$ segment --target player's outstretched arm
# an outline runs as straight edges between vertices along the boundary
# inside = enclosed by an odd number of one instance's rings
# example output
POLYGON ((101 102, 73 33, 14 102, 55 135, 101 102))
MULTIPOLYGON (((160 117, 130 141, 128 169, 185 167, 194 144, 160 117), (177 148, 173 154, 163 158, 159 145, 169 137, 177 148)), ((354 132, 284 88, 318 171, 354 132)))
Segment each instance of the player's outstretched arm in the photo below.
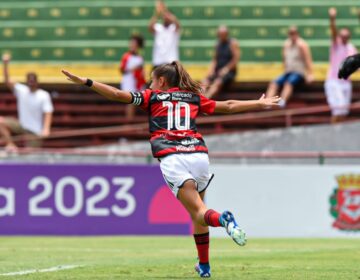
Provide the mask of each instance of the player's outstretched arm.
POLYGON ((272 97, 268 98, 265 98, 265 94, 263 94, 260 99, 256 100, 246 100, 248 101, 236 100, 218 101, 216 102, 215 111, 217 113, 225 113, 230 114, 237 113, 250 110, 262 109, 273 108, 279 108, 279 104, 278 104, 281 98, 277 96, 272 97))
POLYGON ((65 70, 62 70, 62 73, 66 76, 68 80, 76 84, 89 86, 91 89, 109 99, 112 100, 124 103, 131 103, 132 99, 132 96, 130 92, 117 89, 117 88, 101 83, 100 82, 92 81, 84 77, 80 77, 73 74, 65 70))

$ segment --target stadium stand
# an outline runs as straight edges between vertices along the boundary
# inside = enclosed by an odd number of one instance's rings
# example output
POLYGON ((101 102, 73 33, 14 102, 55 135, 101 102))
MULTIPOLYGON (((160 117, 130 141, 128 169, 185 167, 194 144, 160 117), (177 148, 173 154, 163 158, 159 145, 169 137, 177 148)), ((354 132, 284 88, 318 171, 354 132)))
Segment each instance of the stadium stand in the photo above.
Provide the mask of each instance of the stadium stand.
MULTIPOLYGON (((57 1, 43 0, 41 1, 2 1, 0 5, 1 37, 0 52, 9 51, 17 62, 44 62, 53 63, 86 62, 95 64, 93 75, 114 82, 120 80, 114 64, 126 50, 128 38, 132 33, 143 33, 147 41, 145 51, 145 58, 148 62, 151 56, 152 38, 147 29, 148 22, 153 12, 153 1, 123 1, 109 0, 104 2, 79 0, 73 1, 57 1), (112 64, 107 68, 97 62, 107 62, 112 64)), ((327 10, 330 5, 337 6, 340 26, 348 26, 353 33, 355 45, 359 45, 360 27, 357 20, 358 4, 357 0, 335 1, 305 1, 301 3, 280 0, 274 1, 236 1, 232 0, 216 1, 212 0, 202 1, 180 1, 168 0, 167 3, 182 23, 181 60, 194 67, 192 73, 196 78, 203 78, 200 64, 207 64, 213 54, 216 30, 219 24, 228 24, 231 35, 239 39, 242 52, 242 62, 251 63, 240 69, 238 79, 255 78, 246 70, 256 68, 258 79, 270 76, 263 74, 263 63, 279 62, 281 46, 289 25, 297 25, 302 36, 309 42, 315 61, 321 63, 327 62, 329 41, 328 18, 327 10)), ((45 65, 40 76, 58 77, 58 72, 51 71, 45 65)), ((324 67, 319 67, 316 73, 317 79, 324 79, 324 67)))
MULTIPOLYGON (((55 106, 54 125, 55 132, 73 129, 83 129, 108 126, 117 126, 129 123, 124 117, 125 106, 111 102, 83 88, 65 84, 65 80, 59 70, 64 67, 83 75, 118 86, 119 81, 118 64, 121 54, 127 50, 129 36, 134 33, 141 33, 146 37, 145 60, 150 61, 152 42, 152 36, 146 29, 153 10, 153 1, 144 0, 124 1, 112 0, 102 1, 66 0, 61 2, 48 0, 28 1, 0 1, 0 53, 8 52, 12 54, 13 60, 10 70, 13 78, 22 82, 27 71, 36 71, 39 75, 41 87, 51 92, 55 106)), ((252 1, 234 0, 179 1, 169 0, 165 2, 181 21, 182 33, 180 48, 182 61, 195 79, 202 79, 213 53, 216 31, 219 24, 228 24, 231 35, 239 39, 242 56, 237 78, 238 83, 227 93, 218 98, 254 99, 265 90, 268 81, 277 76, 281 71, 281 47, 290 25, 297 25, 301 34, 309 42, 315 63, 315 77, 318 82, 296 94, 289 105, 289 110, 318 105, 326 105, 322 82, 326 73, 329 47, 328 10, 330 5, 338 8, 338 26, 348 26, 352 32, 354 45, 360 46, 360 25, 357 18, 358 12, 358 0, 350 0, 336 1, 306 0, 301 3, 280 0, 272 1, 256 0, 252 1)), ((124 137, 135 139, 147 138, 147 130, 125 131, 95 135, 86 135, 70 139, 57 138, 45 140, 44 147, 71 147, 109 143, 124 137)), ((286 126, 283 116, 275 116, 264 119, 250 119, 232 123, 203 123, 199 128, 205 133, 223 132, 244 129, 251 129, 286 126)), ((291 124, 302 124, 325 123, 329 122, 329 112, 321 110, 316 114, 293 116, 291 124)), ((16 115, 16 102, 12 95, 3 88, 0 88, 0 115, 16 115)), ((138 111, 132 123, 136 124, 146 122, 146 115, 138 111)), ((359 85, 354 84, 354 100, 360 100, 359 85)), ((360 117, 359 110, 354 110, 349 119, 360 117)), ((360 75, 356 74, 353 79, 358 80, 360 75)))
MULTIPOLYGON (((97 127, 118 127, 122 125, 143 124, 147 122, 147 115, 138 109, 136 116, 130 123, 124 116, 126 105, 115 103, 95 94, 86 89, 64 84, 52 85, 45 84, 41 87, 51 92, 55 108, 53 125, 55 133, 70 130, 79 132, 83 129, 89 129, 97 127)), ((310 87, 304 88, 301 92, 297 92, 285 112, 277 111, 260 112, 265 116, 260 117, 253 113, 247 118, 236 121, 224 122, 220 119, 207 121, 208 117, 199 120, 199 129, 205 134, 219 133, 275 127, 283 127, 291 125, 299 125, 328 123, 330 114, 326 104, 325 96, 322 89, 322 83, 317 83, 310 87), (300 114, 291 114, 292 110, 303 110, 314 108, 316 109, 300 114)), ((147 129, 131 129, 130 126, 128 130, 115 130, 105 133, 87 133, 73 137, 55 137, 44 142, 44 147, 74 147, 95 145, 118 142, 121 138, 136 139, 148 139, 147 129)), ((242 83, 240 87, 236 86, 229 92, 220 96, 221 98, 250 99, 258 98, 259 92, 266 89, 266 83, 242 83)), ((0 88, 0 115, 16 116, 16 99, 3 88, 0 88)), ((360 107, 351 111, 349 120, 360 119, 360 107)), ((358 84, 354 91, 354 101, 360 101, 360 89, 358 84)))

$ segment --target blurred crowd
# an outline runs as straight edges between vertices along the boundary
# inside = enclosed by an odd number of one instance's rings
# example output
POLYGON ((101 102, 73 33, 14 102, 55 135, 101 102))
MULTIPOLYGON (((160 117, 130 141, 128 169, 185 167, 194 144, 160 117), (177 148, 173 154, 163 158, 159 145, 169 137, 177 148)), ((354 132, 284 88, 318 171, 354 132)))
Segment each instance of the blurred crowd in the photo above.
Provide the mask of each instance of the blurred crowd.
MULTIPOLYGON (((39 88, 36 73, 28 73, 25 85, 11 80, 8 68, 10 56, 6 54, 2 57, 4 70, 3 72, 5 84, 14 94, 17 99, 18 119, 0 116, 0 135, 5 141, 5 149, 12 151, 16 150, 16 145, 12 139, 13 135, 27 134, 34 137, 31 145, 36 146, 41 145, 41 137, 47 137, 50 133, 52 119, 53 107, 49 93, 39 88)), ((339 79, 337 73, 342 62, 346 57, 356 54, 357 50, 351 42, 351 31, 347 28, 338 28, 336 24, 337 11, 334 7, 328 10, 331 39, 329 46, 329 66, 324 88, 327 101, 331 109, 333 123, 343 120, 349 113, 352 95, 352 85, 351 80, 339 79)), ((299 31, 296 26, 290 26, 282 48, 283 73, 269 84, 266 93, 267 98, 277 95, 281 96, 281 107, 285 108, 293 93, 297 89, 314 81, 313 61, 310 47, 299 31)), ((222 24, 217 31, 217 40, 214 46, 214 54, 202 83, 203 89, 203 94, 209 98, 216 98, 217 94, 226 90, 235 80, 240 62, 241 52, 240 44, 236 38, 230 37, 228 27, 222 24)), ((178 19, 161 0, 156 0, 154 13, 149 22, 148 28, 153 36, 152 65, 153 69, 162 64, 179 60, 179 45, 181 29, 181 24, 178 19)), ((121 89, 132 91, 142 91, 147 85, 144 73, 144 59, 141 53, 145 43, 142 34, 135 34, 130 38, 128 50, 121 58, 119 68, 122 79, 120 85, 121 89)), ((130 121, 135 117, 135 106, 128 106, 126 116, 130 121)))
MULTIPOLYGON (((314 82, 314 70, 311 49, 305 39, 302 38, 297 26, 289 26, 288 35, 283 45, 282 52, 282 60, 284 72, 274 80, 270 82, 266 94, 267 98, 277 95, 281 96, 281 107, 285 108, 295 90, 314 82)), ((336 22, 337 10, 331 7, 328 12, 329 16, 329 25, 331 32, 331 42, 329 46, 329 67, 326 80, 324 84, 324 91, 332 113, 332 123, 343 120, 349 112, 349 107, 351 103, 352 85, 350 80, 339 79, 337 74, 341 63, 347 57, 358 53, 355 47, 351 42, 351 31, 347 28, 338 29, 336 22)), ((202 82, 204 93, 208 98, 215 98, 218 93, 227 89, 234 81, 236 77, 241 55, 240 45, 236 38, 230 38, 227 26, 221 24, 217 31, 217 41, 214 47, 214 55, 210 63, 208 71, 202 82)), ((149 30, 154 36, 152 59, 153 67, 179 59, 179 42, 181 25, 177 18, 162 1, 156 1, 154 15, 150 20, 149 30)), ((130 90, 142 90, 145 85, 143 76, 139 76, 136 71, 143 68, 144 61, 139 54, 138 47, 133 47, 134 43, 130 40, 129 52, 134 56, 138 57, 138 64, 133 64, 127 58, 129 54, 125 54, 121 61, 121 72, 126 75, 122 81, 122 88, 130 90), (128 81, 129 72, 132 77, 133 81, 129 87, 128 81), (124 69, 124 61, 128 61, 128 68, 124 69)), ((133 116, 133 111, 127 115, 129 119, 133 116)))

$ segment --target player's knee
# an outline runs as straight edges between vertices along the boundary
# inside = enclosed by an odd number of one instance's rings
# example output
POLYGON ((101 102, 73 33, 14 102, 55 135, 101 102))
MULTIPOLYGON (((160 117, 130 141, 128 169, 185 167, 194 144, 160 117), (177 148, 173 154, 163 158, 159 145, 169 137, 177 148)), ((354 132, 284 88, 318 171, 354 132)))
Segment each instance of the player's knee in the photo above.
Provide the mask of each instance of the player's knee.
POLYGON ((192 213, 191 214, 192 221, 200 225, 203 225, 204 223, 204 217, 206 210, 206 208, 201 208, 197 209, 192 213))
POLYGON ((197 223, 202 220, 203 217, 206 211, 206 207, 203 205, 201 205, 200 203, 196 205, 192 205, 192 207, 188 208, 188 211, 191 217, 192 221, 197 223))

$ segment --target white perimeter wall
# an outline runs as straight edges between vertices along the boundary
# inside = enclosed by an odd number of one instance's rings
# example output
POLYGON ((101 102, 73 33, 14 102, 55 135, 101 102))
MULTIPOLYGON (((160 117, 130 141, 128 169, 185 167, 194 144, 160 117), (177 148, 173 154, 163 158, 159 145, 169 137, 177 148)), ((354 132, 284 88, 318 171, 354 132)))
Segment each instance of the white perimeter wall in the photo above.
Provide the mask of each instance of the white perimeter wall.
MULTIPOLYGON (((330 214, 330 197, 337 186, 336 176, 346 174, 355 174, 360 175, 360 166, 311 166, 307 165, 287 166, 255 166, 211 165, 211 171, 215 173, 215 177, 208 190, 206 199, 208 207, 221 211, 227 209, 233 211, 239 223, 246 231, 249 238, 256 237, 360 237, 360 232, 343 232, 332 227, 334 219, 330 214)), ((211 236, 225 236, 223 228, 212 229, 211 236)))

